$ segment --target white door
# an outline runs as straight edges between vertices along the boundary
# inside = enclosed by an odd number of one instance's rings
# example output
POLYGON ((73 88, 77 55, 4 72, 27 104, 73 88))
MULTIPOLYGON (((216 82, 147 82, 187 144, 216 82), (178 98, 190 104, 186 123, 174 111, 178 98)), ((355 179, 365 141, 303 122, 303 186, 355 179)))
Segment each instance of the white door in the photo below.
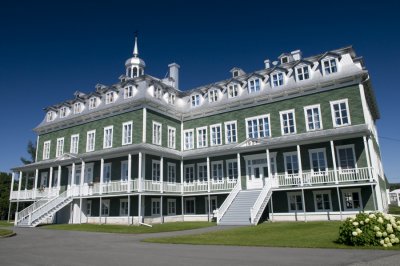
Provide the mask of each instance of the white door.
POLYGON ((262 188, 264 184, 264 178, 268 176, 268 172, 267 161, 265 157, 265 156, 260 155, 256 157, 254 156, 253 156, 248 159, 246 159, 246 164, 247 174, 246 172, 247 180, 247 189, 253 189, 262 188))

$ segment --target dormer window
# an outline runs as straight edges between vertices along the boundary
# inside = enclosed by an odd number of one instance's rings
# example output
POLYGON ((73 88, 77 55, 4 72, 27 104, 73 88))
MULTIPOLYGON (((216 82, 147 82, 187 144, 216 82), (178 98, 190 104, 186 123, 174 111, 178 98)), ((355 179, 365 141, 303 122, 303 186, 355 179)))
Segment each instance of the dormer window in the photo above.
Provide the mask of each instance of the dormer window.
POLYGON ((169 93, 168 96, 168 103, 174 105, 175 105, 176 95, 173 93, 169 93))
POLYGON ((89 110, 93 109, 97 107, 97 97, 93 97, 89 99, 89 110))
POLYGON ((330 58, 323 61, 322 62, 324 73, 324 75, 328 75, 334 73, 336 73, 338 71, 337 66, 337 59, 335 58, 330 58))
POLYGON ((78 102, 74 104, 74 114, 78 114, 82 112, 82 103, 80 102, 78 102))
POLYGON ((108 92, 106 94, 106 99, 105 103, 108 104, 113 103, 115 101, 114 96, 114 92, 112 91, 108 92))
POLYGON ((289 62, 289 57, 287 56, 285 56, 281 58, 281 63, 284 64, 289 62))
POLYGON ((275 87, 282 86, 284 81, 283 78, 283 74, 282 72, 278 72, 273 74, 272 75, 272 86, 275 87))
POLYGON ((162 97, 162 89, 158 87, 156 88, 154 88, 154 94, 153 96, 158 99, 161 99, 162 97))
POLYGON ((232 84, 234 85, 229 85, 228 88, 228 98, 233 98, 238 96, 238 85, 236 84, 232 84))
POLYGON ((218 90, 216 89, 212 89, 214 90, 210 90, 209 93, 209 101, 210 103, 218 101, 218 90))
POLYGON ((128 86, 124 88, 124 99, 132 98, 133 96, 133 86, 128 86))
POLYGON ((238 77, 239 76, 239 72, 240 71, 236 70, 234 71, 233 72, 233 77, 238 77))
POLYGON ((55 113, 53 111, 49 111, 47 114, 47 122, 53 121, 55 118, 55 113))
POLYGON ((199 106, 200 104, 200 95, 198 94, 194 94, 196 95, 192 95, 191 98, 191 106, 194 107, 199 106))
POLYGON ((61 108, 59 112, 60 116, 60 118, 63 118, 67 116, 68 108, 67 110, 67 106, 66 108, 65 106, 61 108))
POLYGON ((301 66, 296 68, 296 76, 298 81, 306 80, 310 78, 309 70, 309 66, 305 65, 301 66))
POLYGON ((252 79, 254 80, 250 80, 248 84, 249 84, 249 93, 252 93, 260 91, 260 80, 258 79, 252 79))

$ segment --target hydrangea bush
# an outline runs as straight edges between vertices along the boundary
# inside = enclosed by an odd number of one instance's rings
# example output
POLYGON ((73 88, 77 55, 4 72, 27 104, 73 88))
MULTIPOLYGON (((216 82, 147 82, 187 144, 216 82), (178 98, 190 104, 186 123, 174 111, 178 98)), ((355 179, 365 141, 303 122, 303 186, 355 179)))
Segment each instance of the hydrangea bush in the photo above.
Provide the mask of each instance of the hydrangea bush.
POLYGON ((339 237, 338 242, 348 245, 359 246, 377 246, 390 247, 399 244, 400 232, 400 219, 389 214, 385 214, 380 212, 367 214, 362 212, 356 215, 355 217, 347 218, 339 228, 339 237))

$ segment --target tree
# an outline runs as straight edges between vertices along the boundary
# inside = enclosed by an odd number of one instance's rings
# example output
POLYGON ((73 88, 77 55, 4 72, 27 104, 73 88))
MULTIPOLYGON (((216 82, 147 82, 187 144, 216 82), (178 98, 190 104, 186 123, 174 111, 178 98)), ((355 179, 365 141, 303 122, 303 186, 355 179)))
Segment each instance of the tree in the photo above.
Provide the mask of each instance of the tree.
POLYGON ((36 143, 35 145, 31 142, 33 141, 29 141, 27 147, 27 153, 29 154, 30 158, 30 160, 23 157, 20 158, 21 162, 25 164, 30 164, 34 162, 35 162, 36 152, 36 143))
MULTIPOLYGON (((9 200, 11 185, 11 174, 7 173, 0 172, 0 220, 6 220, 8 216, 9 200)), ((15 213, 15 206, 12 207, 11 213, 15 213)))

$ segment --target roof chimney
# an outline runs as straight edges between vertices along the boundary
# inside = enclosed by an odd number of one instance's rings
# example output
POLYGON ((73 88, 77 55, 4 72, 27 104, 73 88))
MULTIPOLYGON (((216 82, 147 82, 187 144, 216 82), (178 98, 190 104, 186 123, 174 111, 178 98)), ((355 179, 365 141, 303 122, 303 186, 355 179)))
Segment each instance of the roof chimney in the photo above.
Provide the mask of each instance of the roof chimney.
POLYGON ((270 67, 270 61, 271 60, 267 59, 265 61, 264 59, 265 69, 271 68, 270 67))
POLYGON ((301 60, 302 56, 302 54, 300 50, 294 50, 296 51, 292 51, 291 53, 294 61, 296 61, 301 60))
POLYGON ((179 70, 180 66, 176 63, 172 63, 168 65, 169 69, 169 77, 174 79, 174 85, 173 87, 178 90, 179 88, 179 70))

